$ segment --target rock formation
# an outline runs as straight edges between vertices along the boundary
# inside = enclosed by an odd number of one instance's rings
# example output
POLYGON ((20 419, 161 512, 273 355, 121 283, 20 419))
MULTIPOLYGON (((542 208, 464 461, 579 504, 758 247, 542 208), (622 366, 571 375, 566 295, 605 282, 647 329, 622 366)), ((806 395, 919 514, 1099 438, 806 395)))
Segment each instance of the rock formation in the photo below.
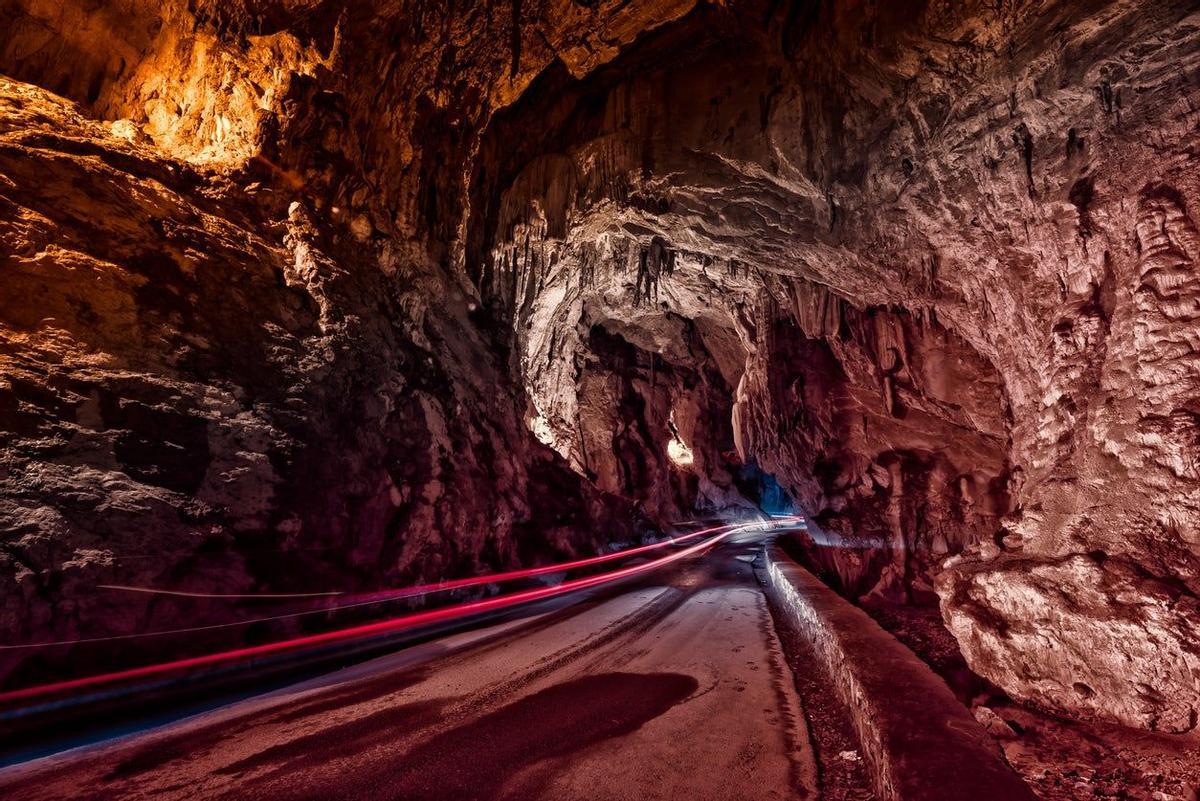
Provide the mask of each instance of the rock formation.
POLYGON ((193 612, 100 592, 83 608, 78 588, 114 583, 203 588, 374 585, 587 549, 702 509, 751 506, 768 476, 813 520, 810 559, 846 594, 938 603, 971 668, 1020 699, 1059 712, 1177 733, 1195 729, 1200 708, 1200 489, 1198 420, 1200 13, 1188 0, 1015 0, 957 3, 856 0, 447 3, 231 0, 155 3, 16 0, 1 11, 0 205, 2 354, 0 472, 4 630, 29 641, 138 630, 193 612))

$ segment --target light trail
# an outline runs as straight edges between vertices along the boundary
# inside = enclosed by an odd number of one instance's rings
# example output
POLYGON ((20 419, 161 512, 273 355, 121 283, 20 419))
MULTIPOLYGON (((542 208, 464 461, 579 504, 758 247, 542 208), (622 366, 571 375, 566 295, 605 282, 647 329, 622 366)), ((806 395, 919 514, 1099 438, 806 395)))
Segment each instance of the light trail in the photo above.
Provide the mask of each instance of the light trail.
MULTIPOLYGON (((531 568, 457 579, 446 580, 407 588, 354 594, 338 591, 303 593, 277 593, 243 594, 202 593, 122 585, 97 585, 98 588, 182 597, 222 599, 283 599, 340 596, 347 604, 360 601, 382 601, 417 596, 439 591, 446 591, 493 583, 499 583, 582 568, 636 555, 694 539, 700 536, 735 527, 742 524, 730 524, 693 532, 645 545, 563 563, 558 563, 531 568)), ((340 608, 339 604, 318 611, 340 608)))
POLYGON ((122 585, 100 584, 95 588, 129 592, 193 598, 216 599, 291 599, 321 597, 331 597, 345 595, 343 591, 334 591, 299 593, 250 593, 246 594, 226 593, 204 593, 122 585))
POLYGON ((730 524, 705 529, 641 546, 573 561, 480 576, 445 581, 402 589, 350 595, 344 597, 346 601, 382 601, 422 595, 438 591, 446 591, 493 583, 499 583, 578 569, 634 556, 691 540, 703 535, 740 528, 746 524, 730 524))
MULTIPOLYGON (((702 535, 753 524, 730 524, 706 529, 642 546, 578 560, 526 569, 446 581, 401 589, 355 594, 329 593, 340 597, 337 603, 314 609, 205 625, 165 630, 34 643, 0 645, 0 651, 23 650, 151 638, 203 632, 308 616, 346 609, 359 608, 389 601, 492 583, 502 583, 518 579, 572 570, 639 554, 690 540, 702 535)), ((181 594, 174 591, 127 587, 120 585, 97 585, 103 587, 125 589, 132 591, 172 595, 181 594)), ((239 596, 216 596, 230 598, 239 596)), ((246 596, 252 598, 265 596, 246 596)))
POLYGON ((727 529, 709 539, 658 559, 597 575, 573 580, 554 586, 522 591, 362 625, 265 644, 252 646, 30 687, 0 693, 0 704, 134 679, 158 676, 167 673, 205 667, 314 646, 368 637, 506 608, 593 587, 648 572, 704 551, 737 532, 758 527, 764 530, 771 524, 756 523, 721 527, 727 529))

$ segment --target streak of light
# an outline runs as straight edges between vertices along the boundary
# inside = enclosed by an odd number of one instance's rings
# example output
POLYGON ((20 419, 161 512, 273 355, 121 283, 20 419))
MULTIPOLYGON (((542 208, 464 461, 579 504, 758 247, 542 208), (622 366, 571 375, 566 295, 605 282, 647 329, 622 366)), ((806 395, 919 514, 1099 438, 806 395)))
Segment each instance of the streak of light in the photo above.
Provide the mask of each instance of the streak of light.
POLYGON ((220 599, 287 599, 340 596, 346 594, 341 591, 311 592, 305 593, 262 593, 252 594, 216 593, 204 593, 122 585, 98 584, 96 589, 104 589, 140 593, 193 598, 220 599))
POLYGON ((0 704, 134 679, 146 678, 172 672, 215 665, 313 646, 367 637, 502 609, 516 605, 549 598, 642 574, 707 550, 737 531, 754 529, 754 525, 733 527, 704 541, 658 559, 593 576, 572 580, 559 585, 523 591, 323 633, 303 636, 281 641, 159 663, 102 674, 29 687, 0 693, 0 704))
POLYGON ((366 600, 381 601, 422 595, 437 591, 452 590, 493 583, 497 583, 573 570, 633 556, 691 540, 703 535, 740 528, 742 524, 732 524, 705 529, 641 546, 568 562, 487 575, 457 579, 403 589, 345 596, 347 600, 366 600))
POLYGON ((80 645, 93 643, 143 639, 195 633, 253 625, 252 624, 299 618, 334 611, 359 608, 376 605, 379 601, 363 601, 365 602, 341 604, 294 612, 250 618, 246 618, 228 622, 156 631, 92 637, 86 638, 11 645, 0 645, 0 651, 45 648, 80 645))
MULTIPOLYGON (((155 631, 23 644, 0 645, 0 651, 21 650, 79 645, 92 643, 142 639, 203 632, 296 618, 347 609, 359 608, 385 602, 492 583, 502 583, 518 579, 567 571, 640 554, 663 547, 691 540, 700 535, 738 528, 742 524, 730 524, 701 530, 647 545, 618 551, 594 557, 522 570, 505 572, 417 586, 401 589, 341 596, 336 603, 313 609, 205 625, 155 631)), ((150 592, 173 594, 169 591, 144 590, 150 592)))
MULTIPOLYGON (((576 560, 512 571, 445 580, 430 584, 421 584, 398 590, 382 590, 352 594, 338 591, 320 592, 284 592, 257 594, 219 594, 215 592, 186 592, 178 590, 162 590, 145 586, 129 586, 122 584, 96 584, 99 590, 117 590, 193 598, 292 598, 341 596, 346 604, 362 601, 381 602, 452 590, 458 590, 482 584, 497 584, 523 578, 532 578, 550 573, 561 573, 645 553, 727 529, 737 528, 738 523, 701 530, 636 547, 576 560)), ((342 604, 336 604, 315 611, 320 612, 341 608, 342 604)))

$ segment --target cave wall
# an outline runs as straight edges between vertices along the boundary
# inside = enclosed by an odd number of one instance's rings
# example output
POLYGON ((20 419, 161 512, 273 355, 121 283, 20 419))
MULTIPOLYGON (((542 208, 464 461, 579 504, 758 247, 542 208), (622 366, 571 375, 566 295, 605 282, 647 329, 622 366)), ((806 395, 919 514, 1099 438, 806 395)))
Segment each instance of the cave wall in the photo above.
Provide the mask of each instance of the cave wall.
MULTIPOLYGON (((606 540, 639 537, 639 517, 591 487, 525 431, 519 393, 469 320, 468 302, 445 276, 380 265, 377 253, 354 253, 318 226, 300 201, 280 220, 264 219, 255 204, 214 191, 213 181, 145 146, 128 142, 41 90, 4 80, 0 154, 2 235, 19 246, 4 256, 1 416, 3 440, 4 629, 10 642, 72 639, 229 620, 230 605, 174 601, 101 588, 112 585, 223 593, 383 587, 589 550, 606 540), (437 294, 443 301, 431 310, 424 299, 437 294)), ((35 668, 43 679, 60 660, 86 657, 61 652, 35 668)), ((8 653, 6 668, 24 654, 8 653)))
MULTIPOLYGON (((602 276, 661 237, 678 257, 673 273, 653 276, 663 314, 640 324, 651 335, 668 333, 667 316, 714 317, 738 338, 748 358, 737 388, 733 423, 743 457, 765 464, 848 554, 824 553, 827 569, 852 592, 914 598, 937 591, 945 620, 973 668, 1017 697, 1059 711, 1170 731, 1194 729, 1197 714, 1196 517, 1192 278, 1196 254, 1197 14, 1190 2, 1107 2, 746 4, 736 9, 700 8, 581 81, 554 71, 493 123, 481 146, 467 227, 466 271, 495 306, 516 307, 493 288, 512 266, 514 232, 531 223, 537 242, 562 242, 576 276, 593 274, 582 243, 600 248, 602 276)), ((601 282, 633 305, 644 301, 639 275, 601 282)))
MULTIPOLYGON (((479 312, 474 293, 449 261, 475 128, 533 78, 558 51, 581 72, 610 56, 645 27, 671 19, 669 7, 552 15, 531 4, 515 27, 510 7, 454 9, 437 4, 241 3, 50 3, 5 3, 0 88, 0 342, 0 532, 0 619, 7 643, 44 642, 225 622, 245 612, 232 602, 179 600, 104 588, 110 585, 221 593, 369 589, 568 556, 648 535, 655 525, 625 501, 595 488, 529 432, 523 420, 526 402, 479 312), (347 58, 344 41, 389 43, 379 58, 347 58)), ((0 674, 16 684, 119 663, 131 654, 83 647, 5 653, 0 674)), ((149 641, 141 657, 205 645, 194 637, 149 641)))
POLYGON ((791 284, 788 311, 764 298, 760 328, 765 334, 738 398, 739 447, 781 480, 791 495, 812 513, 814 528, 805 538, 810 562, 836 576, 835 585, 854 598, 871 595, 906 601, 932 598, 932 581, 943 557, 990 538, 1008 511, 1004 397, 996 370, 952 332, 941 326, 931 311, 922 317, 891 308, 853 309, 826 290, 802 283, 791 284))
POLYGON ((116 130, 128 138, 148 138, 174 157, 196 164, 226 165, 245 162, 258 154, 270 123, 286 113, 283 106, 296 83, 311 80, 333 54, 332 20, 315 21, 326 35, 297 37, 289 28, 329 3, 228 3, 134 0, 98 4, 72 0, 13 0, 0 10, 6 33, 0 48, 0 72, 14 79, 35 84, 82 105, 96 118, 119 123, 116 130))

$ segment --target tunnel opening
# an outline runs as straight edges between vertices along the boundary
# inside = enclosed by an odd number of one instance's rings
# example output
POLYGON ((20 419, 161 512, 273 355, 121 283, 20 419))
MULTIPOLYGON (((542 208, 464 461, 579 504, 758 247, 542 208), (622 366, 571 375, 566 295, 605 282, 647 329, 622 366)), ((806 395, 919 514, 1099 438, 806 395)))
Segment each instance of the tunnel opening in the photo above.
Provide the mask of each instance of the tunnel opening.
POLYGON ((752 459, 738 468, 736 475, 737 484, 743 495, 767 515, 794 515, 798 510, 788 493, 773 475, 763 471, 752 459))

